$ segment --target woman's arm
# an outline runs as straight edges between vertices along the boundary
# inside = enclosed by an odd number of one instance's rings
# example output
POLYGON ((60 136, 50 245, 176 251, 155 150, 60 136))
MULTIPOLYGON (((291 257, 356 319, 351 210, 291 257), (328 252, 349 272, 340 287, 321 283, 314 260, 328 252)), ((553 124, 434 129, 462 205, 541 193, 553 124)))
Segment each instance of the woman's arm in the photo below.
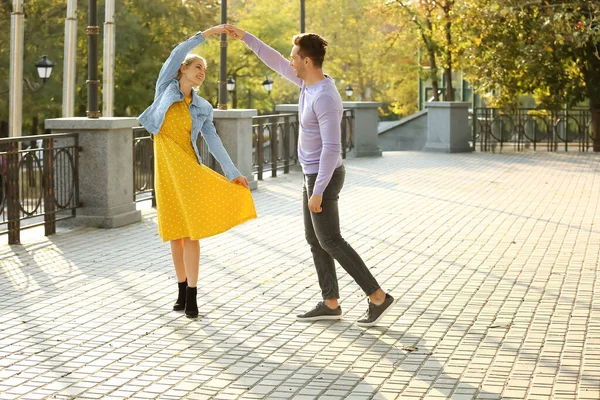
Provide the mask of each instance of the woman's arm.
POLYGON ((187 54, 197 46, 207 41, 202 32, 198 32, 193 36, 181 43, 173 49, 170 55, 161 68, 156 84, 156 94, 173 79, 175 78, 179 69, 187 54))
POLYGON ((213 111, 211 107, 210 113, 204 122, 201 128, 202 135, 207 145, 210 152, 219 163, 226 177, 231 181, 242 175, 235 166, 223 145, 216 131, 213 121, 213 111))
POLYGON ((156 93, 173 79, 177 76, 179 69, 187 54, 197 46, 205 42, 208 37, 214 34, 226 32, 222 25, 209 28, 203 32, 200 31, 190 38, 175 47, 168 58, 163 65, 159 73, 156 85, 156 93))

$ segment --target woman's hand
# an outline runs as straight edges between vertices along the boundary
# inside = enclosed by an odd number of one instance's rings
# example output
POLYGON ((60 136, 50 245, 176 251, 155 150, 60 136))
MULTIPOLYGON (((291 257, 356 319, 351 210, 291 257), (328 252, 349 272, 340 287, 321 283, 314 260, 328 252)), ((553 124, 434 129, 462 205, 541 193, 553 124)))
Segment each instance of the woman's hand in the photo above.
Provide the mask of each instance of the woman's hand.
POLYGON ((228 36, 228 38, 232 39, 236 39, 240 40, 245 36, 246 32, 243 30, 234 25, 229 24, 225 24, 224 27, 228 36))
POLYGON ((225 25, 221 24, 223 25, 220 25, 214 26, 202 32, 202 34, 206 39, 210 36, 216 34, 220 34, 227 33, 229 32, 225 29, 225 25))
POLYGON ((244 186, 247 189, 249 189, 249 185, 248 181, 245 177, 240 175, 231 181, 233 182, 240 185, 244 186))

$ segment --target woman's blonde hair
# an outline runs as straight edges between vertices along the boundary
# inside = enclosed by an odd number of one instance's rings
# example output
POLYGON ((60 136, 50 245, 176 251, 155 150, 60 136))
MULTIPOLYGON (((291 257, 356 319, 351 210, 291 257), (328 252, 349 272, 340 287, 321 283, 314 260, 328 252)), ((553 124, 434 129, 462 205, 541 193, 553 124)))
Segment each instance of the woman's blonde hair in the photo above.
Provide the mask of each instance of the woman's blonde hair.
MULTIPOLYGON (((187 54, 184 60, 181 65, 182 66, 188 66, 192 64, 195 60, 201 60, 203 63, 206 70, 207 66, 207 62, 206 59, 196 54, 190 54, 187 54)), ((181 72, 179 69, 176 76, 177 81, 181 78, 181 72)))

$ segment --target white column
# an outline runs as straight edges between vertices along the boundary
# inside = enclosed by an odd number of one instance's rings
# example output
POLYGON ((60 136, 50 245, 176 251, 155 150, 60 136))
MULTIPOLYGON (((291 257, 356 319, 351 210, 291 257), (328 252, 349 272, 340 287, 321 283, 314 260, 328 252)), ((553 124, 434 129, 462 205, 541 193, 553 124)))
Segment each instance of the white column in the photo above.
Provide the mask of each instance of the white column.
POLYGON ((105 117, 113 117, 114 107, 114 75, 115 53, 115 27, 114 23, 115 5, 115 0, 106 0, 105 5, 104 41, 103 60, 103 99, 102 103, 103 107, 102 115, 105 117))
POLYGON ((13 11, 11 15, 10 61, 9 106, 9 137, 16 137, 21 136, 22 130, 23 84, 23 66, 24 44, 24 25, 23 0, 13 0, 13 11))
POLYGON ((76 16, 77 6, 77 0, 68 0, 66 20, 65 21, 64 70, 63 75, 63 94, 62 117, 74 117, 75 113, 76 57, 77 33, 77 20, 76 16))

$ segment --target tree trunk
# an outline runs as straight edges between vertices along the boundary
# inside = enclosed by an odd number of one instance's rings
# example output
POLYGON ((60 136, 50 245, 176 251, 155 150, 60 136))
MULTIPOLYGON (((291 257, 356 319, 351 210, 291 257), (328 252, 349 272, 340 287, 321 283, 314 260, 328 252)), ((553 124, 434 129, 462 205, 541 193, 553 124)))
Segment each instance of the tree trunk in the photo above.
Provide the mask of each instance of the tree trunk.
POLYGON ((435 46, 432 37, 432 24, 429 15, 425 20, 426 27, 428 33, 422 32, 422 37, 425 45, 427 49, 427 53, 429 58, 430 70, 430 77, 432 86, 433 96, 433 101, 439 101, 438 67, 437 69, 435 46))
POLYGON ((585 79, 592 116, 591 125, 593 145, 593 152, 600 152, 600 90, 597 89, 600 87, 600 57, 595 53, 596 49, 596 43, 590 42, 587 47, 586 52, 586 65, 583 70, 585 79))

